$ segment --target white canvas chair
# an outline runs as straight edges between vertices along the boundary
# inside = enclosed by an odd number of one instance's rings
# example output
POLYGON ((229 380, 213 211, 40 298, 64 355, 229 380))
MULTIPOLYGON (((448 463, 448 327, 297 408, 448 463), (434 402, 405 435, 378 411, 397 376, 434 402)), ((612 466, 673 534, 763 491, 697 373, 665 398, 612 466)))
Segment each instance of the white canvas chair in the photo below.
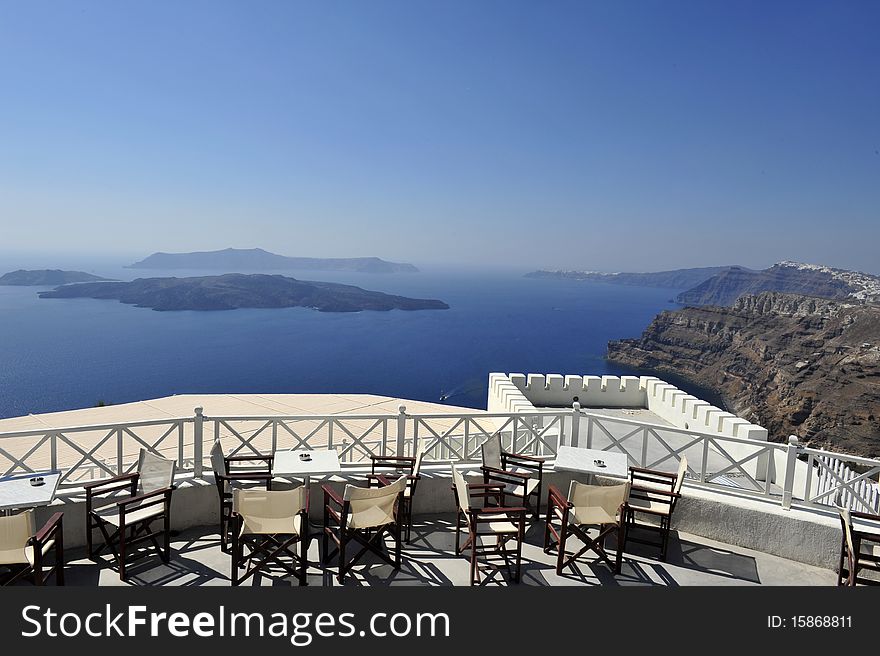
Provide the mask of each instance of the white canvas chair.
POLYGON ((226 552, 228 548, 233 504, 233 487, 249 484, 264 484, 267 490, 271 489, 272 474, 271 469, 274 457, 270 455, 225 456, 220 442, 216 441, 212 447, 210 457, 220 504, 220 528, 221 550, 226 552), (265 463, 265 469, 232 470, 235 464, 246 462, 251 463, 256 461, 261 461, 265 463))
POLYGON ((634 467, 630 467, 630 478, 631 488, 627 503, 625 520, 627 525, 623 540, 660 547, 662 561, 666 559, 672 516, 681 495, 681 489, 688 467, 688 462, 686 456, 681 456, 678 469, 676 473, 634 467), (659 531, 660 536, 659 542, 631 536, 633 529, 659 531), (659 525, 637 523, 638 514, 653 516, 659 520, 659 525))
POLYGON ((859 583, 867 583, 876 584, 876 579, 869 579, 859 576, 860 572, 867 571, 880 572, 880 547, 875 540, 867 541, 863 545, 859 532, 853 524, 854 517, 871 521, 875 523, 880 521, 880 516, 875 514, 853 511, 842 505, 838 494, 835 504, 839 513, 842 531, 842 540, 838 572, 838 585, 855 586, 859 583))
POLYGON ((550 553, 555 546, 557 553, 556 573, 561 575, 563 568, 573 563, 587 551, 592 550, 617 573, 620 573, 625 535, 625 510, 630 484, 604 486, 600 485, 588 485, 572 480, 567 498, 555 485, 549 485, 544 545, 545 552, 550 553), (612 533, 617 536, 616 558, 613 564, 605 549, 605 539, 612 533), (573 533, 584 545, 579 551, 569 554, 566 550, 567 539, 573 533), (597 537, 590 537, 589 529, 597 529, 597 537))
POLYGON ((148 541, 152 543, 163 562, 168 563, 170 556, 170 510, 176 461, 167 459, 141 448, 137 472, 86 484, 86 532, 88 555, 93 559, 106 548, 110 550, 119 568, 120 578, 126 580, 127 569, 134 554, 133 547, 148 541), (92 533, 95 528, 99 529, 104 539, 104 544, 94 550, 92 533), (155 532, 152 526, 161 521, 161 529, 155 532), (127 491, 129 496, 119 498, 119 493, 127 491), (105 504, 95 508, 95 501, 105 504))
POLYGON ((324 517, 323 544, 324 562, 328 563, 333 553, 338 552, 338 581, 342 584, 345 574, 370 550, 398 570, 401 565, 401 536, 403 519, 401 512, 403 497, 407 484, 407 476, 400 476, 396 481, 379 488, 364 488, 346 484, 342 498, 328 485, 322 486, 324 494, 324 517), (347 547, 352 540, 362 545, 361 550, 349 559, 347 552, 347 547), (394 540, 394 556, 386 552, 384 540, 387 534, 394 540), (328 547, 331 539, 336 546, 332 553, 328 547))
MULTIPOLYGON (((481 447, 483 480, 485 484, 499 483, 504 485, 504 496, 512 497, 519 506, 530 507, 530 497, 535 497, 534 506, 534 516, 538 517, 540 510, 540 498, 543 481, 543 458, 503 451, 500 434, 494 434, 481 447)), ((507 505, 506 499, 501 499, 501 505, 507 505)))
POLYGON ((291 490, 234 489, 233 494, 233 509, 230 519, 232 534, 232 584, 236 586, 249 577, 259 572, 268 573, 269 567, 274 564, 297 577, 300 585, 306 585, 308 537, 308 492, 304 485, 291 490), (240 576, 238 571, 246 567, 244 574, 240 576), (293 551, 298 545, 299 551, 293 551))
POLYGON ((527 510, 524 506, 506 507, 502 503, 504 496, 504 485, 487 483, 477 484, 468 484, 460 472, 452 465, 453 490, 457 512, 455 541, 457 555, 470 548, 470 585, 475 585, 480 580, 477 562, 478 554, 487 552, 491 549, 501 554, 514 583, 519 583, 521 576, 521 556, 527 510), (511 570, 507 544, 511 540, 516 541, 515 560, 515 570, 511 570), (468 534, 467 539, 461 544, 460 536, 463 522, 468 534), (481 544, 480 539, 495 538, 495 544, 491 546, 481 544), (471 507, 472 498, 481 500, 478 507, 471 507), (488 499, 493 499, 494 505, 487 505, 488 499))
POLYGON ((40 586, 45 585, 54 572, 56 585, 64 585, 63 526, 61 511, 56 513, 36 532, 34 510, 27 510, 16 515, 0 517, 0 579, 3 585, 10 585, 22 579, 30 579, 34 585, 40 586), (54 557, 47 567, 46 557, 54 551, 54 557))

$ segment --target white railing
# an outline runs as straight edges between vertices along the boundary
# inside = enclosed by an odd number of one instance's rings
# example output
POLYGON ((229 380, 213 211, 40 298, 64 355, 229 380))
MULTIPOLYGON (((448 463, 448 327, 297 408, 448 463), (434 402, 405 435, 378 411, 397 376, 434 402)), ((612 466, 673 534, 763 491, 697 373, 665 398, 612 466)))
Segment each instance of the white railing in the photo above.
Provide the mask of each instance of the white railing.
POLYGON ((75 487, 87 481, 124 474, 135 469, 141 448, 175 459, 183 470, 193 467, 193 418, 168 419, 32 430, 12 433, 0 433, 0 476, 32 473, 36 471, 62 470, 60 485, 64 487, 75 487))
POLYGON ((572 432, 578 446, 627 454, 630 466, 676 471, 682 458, 687 458, 687 481, 691 484, 728 491, 735 487, 737 493, 769 497, 783 497, 783 488, 776 484, 775 469, 770 465, 778 454, 786 454, 786 445, 741 438, 729 437, 649 423, 633 419, 582 411, 575 416, 576 425, 572 432))
POLYGON ((410 455, 423 448, 426 462, 480 462, 480 445, 498 434, 506 450, 553 458, 561 444, 625 453, 631 466, 676 471, 683 456, 688 460, 687 484, 729 494, 756 496, 790 507, 793 503, 814 507, 829 507, 839 500, 857 510, 880 511, 880 496, 876 484, 880 471, 880 461, 802 447, 794 437, 786 444, 723 436, 583 410, 576 405, 571 409, 504 413, 408 414, 402 405, 397 414, 268 416, 206 416, 199 407, 188 417, 0 433, 0 477, 54 469, 63 471, 61 487, 75 488, 87 481, 126 473, 135 469, 141 447, 178 461, 179 472, 202 476, 211 445, 218 440, 227 455, 259 455, 282 449, 335 448, 344 467, 368 464, 370 455, 410 455))

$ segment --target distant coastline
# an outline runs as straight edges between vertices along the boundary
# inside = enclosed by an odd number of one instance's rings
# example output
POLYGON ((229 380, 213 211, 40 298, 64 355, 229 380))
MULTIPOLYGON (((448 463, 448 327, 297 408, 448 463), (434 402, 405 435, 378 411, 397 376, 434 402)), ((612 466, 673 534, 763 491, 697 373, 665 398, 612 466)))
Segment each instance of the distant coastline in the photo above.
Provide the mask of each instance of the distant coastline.
POLYGON ((75 283, 108 281, 110 279, 79 271, 69 271, 57 269, 50 269, 30 270, 20 269, 0 276, 0 285, 5 286, 54 286, 75 283))
POLYGON ((177 253, 157 252, 125 268, 171 270, 178 269, 223 271, 228 273, 247 271, 278 270, 349 271, 364 273, 415 273, 419 270, 412 264, 390 262, 377 257, 335 258, 292 257, 275 254, 259 248, 249 249, 228 248, 223 250, 199 252, 177 253))

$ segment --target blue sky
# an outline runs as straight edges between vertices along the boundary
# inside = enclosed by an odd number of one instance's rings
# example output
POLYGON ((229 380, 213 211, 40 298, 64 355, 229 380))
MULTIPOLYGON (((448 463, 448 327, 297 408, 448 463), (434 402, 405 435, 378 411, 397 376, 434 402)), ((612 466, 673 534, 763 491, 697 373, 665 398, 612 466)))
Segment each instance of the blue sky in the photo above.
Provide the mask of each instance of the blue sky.
POLYGON ((259 246, 289 255, 340 256, 373 255, 404 261, 630 270, 736 263, 759 267, 787 258, 880 272, 880 5, 876 2, 709 2, 613 2, 0 2, 0 252, 125 253, 259 246))

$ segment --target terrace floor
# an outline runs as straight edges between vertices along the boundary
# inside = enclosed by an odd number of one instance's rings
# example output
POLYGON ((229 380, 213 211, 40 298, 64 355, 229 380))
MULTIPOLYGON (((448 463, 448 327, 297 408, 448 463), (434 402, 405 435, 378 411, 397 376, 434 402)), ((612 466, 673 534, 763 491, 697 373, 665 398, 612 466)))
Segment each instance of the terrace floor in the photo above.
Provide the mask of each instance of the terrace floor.
MULTIPOLYGON (((621 574, 616 577, 607 565, 586 558, 559 576, 555 572, 554 556, 542 552, 543 522, 533 522, 528 531, 523 551, 523 584, 533 586, 601 585, 624 586, 835 585, 837 575, 832 571, 682 533, 672 533, 667 562, 660 562, 650 547, 636 545, 625 555, 621 574)), ((454 515, 437 515, 418 518, 414 526, 411 544, 404 547, 402 568, 397 572, 369 553, 344 583, 351 586, 468 586, 468 558, 454 554, 454 515)), ((131 565, 128 585, 193 586, 229 585, 230 556, 220 550, 216 528, 204 527, 183 531, 172 539, 172 558, 167 566, 153 555, 131 565)), ((68 585, 121 585, 116 571, 111 569, 109 556, 97 564, 86 558, 84 549, 70 549, 67 556, 66 581, 68 585)), ((483 563, 481 568, 484 585, 508 585, 505 568, 483 563)), ((313 565, 307 574, 311 585, 336 586, 335 567, 324 571, 313 565)), ((294 579, 279 572, 278 578, 263 576, 246 581, 245 585, 297 585, 294 579)), ((318 561, 320 539, 312 539, 309 551, 310 562, 318 561)), ((578 543, 572 538, 569 549, 578 543)))

